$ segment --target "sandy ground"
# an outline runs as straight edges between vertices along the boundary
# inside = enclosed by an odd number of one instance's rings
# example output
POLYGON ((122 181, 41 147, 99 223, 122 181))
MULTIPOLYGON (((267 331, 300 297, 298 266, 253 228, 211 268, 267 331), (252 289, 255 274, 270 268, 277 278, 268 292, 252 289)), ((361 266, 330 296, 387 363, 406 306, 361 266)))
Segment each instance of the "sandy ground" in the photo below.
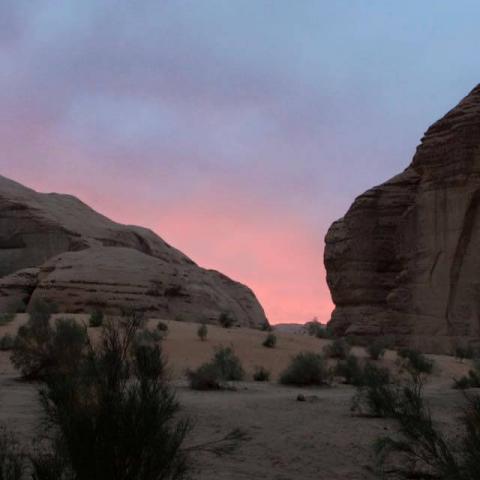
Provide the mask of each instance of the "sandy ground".
MULTIPOLYGON (((290 480, 364 480, 376 478, 373 472, 374 462, 371 446, 376 437, 394 430, 394 426, 390 421, 357 417, 350 414, 350 401, 355 389, 341 384, 330 387, 305 389, 280 386, 276 382, 279 373, 284 369, 292 355, 302 351, 320 351, 327 341, 302 335, 278 334, 277 348, 268 349, 260 345, 267 333, 246 329, 235 328, 229 330, 209 326, 208 340, 202 343, 195 334, 199 325, 169 321, 169 334, 164 344, 172 375, 184 413, 193 419, 195 426, 189 441, 193 444, 222 437, 232 429, 240 427, 250 436, 232 455, 219 458, 211 454, 196 454, 195 460, 196 470, 192 478, 203 480, 239 480, 243 479, 290 480), (191 391, 186 385, 184 373, 187 368, 194 368, 210 358, 216 346, 232 345, 247 371, 247 381, 236 385, 236 391, 212 392, 191 391), (256 365, 267 367, 272 373, 272 381, 268 383, 253 383, 251 376, 256 365), (311 398, 306 402, 299 402, 295 399, 300 392, 311 398)), ((8 353, 0 351, 0 419, 21 436, 30 437, 39 424, 40 410, 35 386, 20 381, 8 358, 8 353)), ((451 388, 452 378, 460 376, 469 369, 468 362, 462 363, 451 357, 431 355, 437 364, 426 388, 426 395, 432 406, 435 419, 443 426, 448 427, 456 423, 463 403, 463 395, 451 388)), ((21 314, 12 324, 0 327, 0 337, 7 331, 14 332, 25 319, 21 314)), ((388 352, 381 364, 394 366, 395 352, 388 352)), ((365 356, 363 349, 354 348, 354 354, 365 356)), ((80 321, 87 317, 77 316, 80 321)))

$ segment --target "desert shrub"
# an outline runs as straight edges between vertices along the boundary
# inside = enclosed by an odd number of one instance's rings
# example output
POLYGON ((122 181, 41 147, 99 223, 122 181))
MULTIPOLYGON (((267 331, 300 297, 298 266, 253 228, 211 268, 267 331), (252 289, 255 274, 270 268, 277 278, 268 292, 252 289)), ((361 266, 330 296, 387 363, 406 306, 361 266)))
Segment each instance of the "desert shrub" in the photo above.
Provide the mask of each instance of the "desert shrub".
POLYGON ((462 376, 460 379, 454 379, 454 388, 461 389, 476 388, 480 388, 480 359, 476 358, 473 362, 473 365, 466 376, 462 376))
POLYGON ((366 342, 366 338, 359 335, 347 335, 349 336, 345 337, 345 341, 347 342, 350 347, 357 346, 364 346, 366 342))
POLYGON ((191 388, 198 390, 213 390, 224 389, 228 387, 228 382, 233 381, 239 381, 243 380, 245 373, 240 361, 231 347, 224 347, 216 350, 213 359, 209 362, 205 363, 195 370, 188 370, 187 375, 191 388))
POLYGON ((277 337, 273 333, 269 333, 265 339, 262 343, 263 346, 269 348, 275 348, 277 341, 277 337))
POLYGON ((332 338, 332 333, 328 326, 322 325, 316 318, 306 324, 307 332, 310 336, 314 336, 318 338, 325 339, 332 338))
POLYGON ((363 383, 363 370, 358 359, 355 355, 349 354, 346 359, 338 362, 336 366, 334 371, 335 375, 339 376, 344 378, 344 383, 358 386, 363 383))
POLYGON ((140 325, 136 318, 128 317, 116 323, 108 322, 104 327, 100 345, 95 349, 90 345, 87 353, 76 357, 80 367, 72 374, 57 371, 46 379, 46 386, 41 394, 42 404, 46 414, 48 448, 33 460, 34 476, 37 480, 58 479, 80 480, 95 479, 113 480, 180 479, 185 478, 187 467, 187 453, 182 447, 184 440, 190 429, 189 421, 178 417, 179 407, 174 394, 165 377, 165 363, 159 344, 140 345, 135 341, 140 325))
POLYGON ((160 320, 157 324, 157 327, 156 327, 158 331, 168 333, 169 329, 167 324, 161 321, 160 320))
POLYGON ((322 355, 311 352, 303 352, 305 353, 300 353, 293 357, 289 365, 280 377, 280 383, 288 385, 306 386, 311 385, 324 385, 329 383, 329 374, 326 362, 322 355))
POLYGON ((0 313, 0 326, 5 325, 13 321, 15 317, 16 314, 12 312, 4 312, 0 313))
POLYGON ((270 371, 263 367, 259 366, 260 367, 256 367, 253 376, 254 381, 261 382, 268 382, 270 379, 270 371))
POLYGON ((163 332, 162 332, 157 329, 152 330, 147 328, 139 328, 136 332, 135 336, 134 341, 137 345, 152 345, 162 341, 164 338, 163 332))
POLYGON ((103 311, 99 310, 95 310, 95 311, 91 313, 89 320, 89 326, 93 328, 97 328, 102 326, 104 321, 104 316, 103 311))
POLYGON ((14 345, 14 338, 11 334, 7 333, 0 338, 0 351, 7 351, 12 349, 14 345))
POLYGON ((432 418, 430 410, 423 397, 421 384, 417 378, 411 386, 404 388, 397 407, 394 417, 398 422, 398 431, 394 437, 389 436, 378 439, 375 446, 376 454, 383 471, 383 478, 435 478, 449 480, 473 480, 479 478, 480 466, 480 396, 467 397, 467 407, 461 420, 463 429, 461 436, 446 437, 436 425, 432 418), (384 468, 394 453, 396 459, 394 464, 384 468))
POLYGON ((267 320, 266 322, 262 323, 260 327, 260 330, 269 332, 272 331, 272 328, 270 324, 269 324, 267 320))
POLYGON ((220 325, 224 328, 230 328, 234 325, 235 321, 235 320, 231 313, 227 312, 222 312, 219 316, 219 321, 220 325))
POLYGON ((416 350, 408 348, 403 348, 398 351, 398 356, 401 361, 403 367, 409 370, 415 371, 413 372, 430 374, 433 370, 434 364, 433 360, 428 359, 425 355, 416 350))
POLYGON ((388 417, 392 416, 395 410, 398 397, 398 385, 393 383, 389 370, 367 362, 363 370, 360 385, 358 385, 356 393, 352 400, 351 411, 363 415, 377 417, 388 417))
POLYGON ((203 323, 198 327, 197 332, 197 334, 199 338, 201 341, 205 341, 207 339, 208 333, 208 328, 206 324, 204 323, 203 323))
POLYGON ((9 304, 0 315, 0 325, 4 325, 9 323, 14 320, 17 313, 24 312, 26 307, 24 301, 14 301, 9 304))
POLYGON ((383 357, 389 345, 385 338, 378 337, 374 339, 370 342, 366 348, 366 350, 371 360, 377 361, 383 357))
POLYGON ((25 469, 24 460, 24 456, 15 437, 2 425, 0 425, 0 480, 21 480, 23 477, 25 469))
POLYGON ((19 328, 12 350, 11 359, 15 367, 21 371, 23 377, 30 380, 44 380, 53 370, 71 371, 75 370, 78 359, 86 347, 88 339, 85 328, 71 319, 57 319, 53 328, 49 323, 49 317, 44 311, 37 315, 32 314, 28 322, 19 328))
POLYGON ((243 380, 245 373, 240 361, 231 347, 223 347, 217 349, 214 355, 213 363, 219 370, 221 377, 222 378, 227 381, 239 381, 243 380))
POLYGON ((461 361, 465 359, 472 359, 474 358, 476 354, 476 350, 474 349, 472 345, 467 345, 465 346, 461 345, 457 345, 455 348, 455 357, 461 361))
POLYGON ((187 375, 189 382, 191 388, 195 390, 219 390, 227 387, 227 382, 223 379, 217 366, 210 362, 202 365, 196 369, 187 371, 187 375))
POLYGON ((334 339, 330 344, 325 346, 323 350, 324 354, 327 358, 341 359, 345 359, 348 355, 350 351, 351 347, 344 339, 334 339))

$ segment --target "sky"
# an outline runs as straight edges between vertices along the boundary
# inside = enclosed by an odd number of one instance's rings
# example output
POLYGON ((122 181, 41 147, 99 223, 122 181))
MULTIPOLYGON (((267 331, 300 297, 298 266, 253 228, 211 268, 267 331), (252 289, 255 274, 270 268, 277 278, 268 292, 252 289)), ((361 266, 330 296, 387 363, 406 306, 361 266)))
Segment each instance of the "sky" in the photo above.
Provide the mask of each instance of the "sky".
POLYGON ((330 224, 344 214, 356 196, 406 168, 424 131, 480 82, 480 63, 478 59, 480 4, 477 0, 270 0, 59 1, 0 0, 0 173, 39 191, 71 193, 118 222, 147 226, 203 267, 216 269, 253 288, 272 323, 310 321, 314 316, 326 323, 333 307, 326 282, 323 261, 324 236, 330 224))

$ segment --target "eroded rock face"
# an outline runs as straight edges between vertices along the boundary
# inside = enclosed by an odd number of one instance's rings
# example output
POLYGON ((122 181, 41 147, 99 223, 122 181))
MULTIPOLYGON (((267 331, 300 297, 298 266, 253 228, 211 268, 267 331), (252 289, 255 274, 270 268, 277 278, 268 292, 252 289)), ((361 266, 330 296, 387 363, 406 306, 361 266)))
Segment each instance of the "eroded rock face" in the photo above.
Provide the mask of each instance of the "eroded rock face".
POLYGON ((344 217, 331 226, 326 237, 325 260, 328 284, 336 307, 332 315, 331 326, 337 333, 367 335, 394 334, 398 339, 412 343, 425 350, 447 351, 458 341, 477 341, 480 337, 480 86, 477 86, 465 99, 444 117, 429 128, 422 140, 410 166, 401 174, 358 197, 344 217))
POLYGON ((186 256, 169 245, 151 231, 140 227, 120 225, 99 214, 74 197, 55 194, 40 194, 0 176, 0 311, 20 302, 30 305, 38 298, 54 301, 62 312, 81 313, 100 308, 111 314, 131 307, 165 318, 215 322, 222 312, 230 312, 240 325, 255 327, 263 325, 266 321, 264 312, 251 290, 216 271, 202 269, 186 256))

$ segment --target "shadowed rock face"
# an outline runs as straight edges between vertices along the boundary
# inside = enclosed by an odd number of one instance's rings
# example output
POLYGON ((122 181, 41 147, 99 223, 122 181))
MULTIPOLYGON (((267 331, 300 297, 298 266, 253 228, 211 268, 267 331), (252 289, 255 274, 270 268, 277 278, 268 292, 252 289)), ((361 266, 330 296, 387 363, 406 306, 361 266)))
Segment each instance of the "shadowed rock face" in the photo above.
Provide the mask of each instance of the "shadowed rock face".
POLYGON ((169 245, 151 231, 140 227, 120 225, 99 214, 76 198, 68 195, 38 193, 0 175, 0 311, 21 301, 29 305, 38 297, 56 302, 61 311, 75 313, 87 312, 100 308, 109 313, 117 313, 126 308, 134 308, 167 318, 179 318, 191 321, 216 321, 221 312, 231 312, 238 324, 255 327, 265 324, 266 320, 263 310, 251 290, 216 271, 202 269, 182 253, 169 245))
POLYGON ((403 173, 359 196, 343 218, 333 223, 326 236, 325 260, 328 284, 336 307, 332 315, 331 326, 337 333, 366 335, 393 334, 426 350, 448 350, 457 341, 478 340, 480 336, 480 86, 477 86, 463 101, 427 130, 418 148, 411 164, 403 173))

